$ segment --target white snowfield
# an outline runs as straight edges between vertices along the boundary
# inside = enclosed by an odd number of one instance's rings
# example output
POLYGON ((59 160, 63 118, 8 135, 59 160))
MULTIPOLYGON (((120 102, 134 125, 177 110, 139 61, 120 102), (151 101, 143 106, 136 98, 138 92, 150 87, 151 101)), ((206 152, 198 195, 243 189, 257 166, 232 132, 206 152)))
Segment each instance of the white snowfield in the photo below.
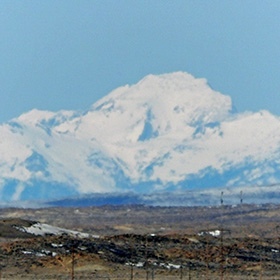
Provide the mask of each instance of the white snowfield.
POLYGON ((280 118, 266 111, 238 113, 234 112, 231 98, 210 88, 205 79, 197 79, 187 73, 178 72, 169 74, 147 76, 135 85, 126 85, 115 90, 97 102, 87 112, 61 111, 56 113, 47 111, 32 110, 0 126, 0 195, 9 186, 9 182, 16 182, 15 191, 6 199, 15 200, 26 199, 25 190, 29 187, 29 200, 37 192, 44 192, 42 196, 49 194, 47 190, 37 190, 38 186, 33 182, 58 183, 67 187, 62 196, 67 196, 67 190, 80 193, 126 191, 131 190, 140 191, 141 183, 150 183, 150 191, 165 189, 171 184, 179 187, 180 182, 190 180, 195 176, 201 178, 214 172, 219 176, 236 168, 241 170, 230 175, 225 182, 226 186, 236 185, 276 183, 279 179, 280 147, 280 118), (128 181, 128 185, 123 184, 128 181))
MULTIPOLYGON (((21 231, 24 232, 35 235, 39 236, 52 235, 61 235, 65 234, 76 237, 83 238, 88 238, 92 236, 88 234, 76 231, 68 230, 63 228, 57 227, 52 226, 47 224, 41 223, 36 223, 29 227, 17 226, 16 228, 21 231)), ((94 236, 97 238, 98 238, 98 236, 94 236)), ((58 247, 60 246, 58 245, 57 245, 58 247)))

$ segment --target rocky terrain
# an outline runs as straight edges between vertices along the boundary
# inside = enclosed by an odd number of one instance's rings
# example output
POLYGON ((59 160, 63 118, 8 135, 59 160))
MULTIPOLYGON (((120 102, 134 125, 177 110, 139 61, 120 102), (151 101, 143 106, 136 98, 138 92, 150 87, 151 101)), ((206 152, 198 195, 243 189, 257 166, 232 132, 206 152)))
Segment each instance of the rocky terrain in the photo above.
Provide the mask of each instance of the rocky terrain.
POLYGON ((1 279, 278 279, 280 246, 279 230, 280 220, 280 210, 278 205, 252 205, 213 207, 149 207, 141 205, 131 205, 127 206, 111 206, 76 208, 20 209, 0 209, 0 226, 1 240, 0 247, 1 269, 1 279))

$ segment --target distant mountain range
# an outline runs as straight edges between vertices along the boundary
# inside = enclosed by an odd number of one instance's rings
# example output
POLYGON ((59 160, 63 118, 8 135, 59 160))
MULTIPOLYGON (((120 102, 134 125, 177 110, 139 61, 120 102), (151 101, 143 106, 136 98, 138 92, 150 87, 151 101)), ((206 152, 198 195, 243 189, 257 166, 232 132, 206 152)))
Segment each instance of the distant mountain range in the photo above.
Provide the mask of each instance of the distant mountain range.
MULTIPOLYGON (((132 192, 136 194, 182 191, 189 190, 199 190, 203 192, 214 187, 224 187, 254 185, 270 185, 280 182, 279 154, 280 150, 280 118, 266 111, 238 113, 232 104, 231 98, 211 89, 205 79, 197 79, 188 73, 179 72, 168 74, 147 76, 135 85, 120 87, 94 104, 86 112, 68 111, 55 112, 32 110, 0 126, 0 179, 1 201, 5 202, 23 200, 46 199, 52 200, 70 196, 86 195, 92 193, 126 193, 132 192)), ((264 192, 271 188, 260 188, 264 192)))
POLYGON ((215 188, 203 190, 186 190, 165 192, 165 191, 142 194, 142 193, 125 192, 121 193, 103 193, 87 195, 80 195, 76 197, 71 197, 48 201, 44 201, 41 205, 33 204, 33 207, 41 207, 42 205, 45 207, 84 207, 91 206, 114 205, 133 205, 138 204, 154 206, 161 206, 165 207, 174 206, 220 206, 222 202, 225 205, 252 204, 257 204, 259 205, 280 202, 280 184, 265 186, 248 186, 215 188))

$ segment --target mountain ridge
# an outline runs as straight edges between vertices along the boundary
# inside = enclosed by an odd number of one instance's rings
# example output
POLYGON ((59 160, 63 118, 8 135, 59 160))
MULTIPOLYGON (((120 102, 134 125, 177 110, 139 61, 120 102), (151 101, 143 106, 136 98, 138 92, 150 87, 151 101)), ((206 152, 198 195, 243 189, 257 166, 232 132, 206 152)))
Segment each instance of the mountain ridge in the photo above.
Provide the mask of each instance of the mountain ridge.
POLYGON ((128 85, 118 88, 92 105, 89 110, 83 112, 69 111, 50 112, 34 109, 0 126, 0 178, 1 200, 8 201, 27 199, 47 199, 98 192, 136 191, 142 193, 162 190, 166 191, 252 184, 269 184, 279 182, 280 119, 266 111, 236 113, 231 98, 211 89, 205 79, 197 79, 188 73, 177 72, 172 74, 149 75, 133 86, 128 85))

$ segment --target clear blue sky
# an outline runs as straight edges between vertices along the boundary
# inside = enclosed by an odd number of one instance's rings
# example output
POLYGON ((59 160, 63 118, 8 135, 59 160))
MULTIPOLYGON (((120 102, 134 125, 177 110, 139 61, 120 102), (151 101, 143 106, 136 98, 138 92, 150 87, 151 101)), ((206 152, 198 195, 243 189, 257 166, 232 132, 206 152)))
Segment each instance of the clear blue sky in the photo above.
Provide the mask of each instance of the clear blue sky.
POLYGON ((178 71, 186 71, 197 77, 205 77, 214 89, 231 96, 238 111, 267 109, 280 117, 280 0, 274 0, 221 0, 116 0, 54 0, 1 0, 0 5, 0 122, 4 122, 33 108, 56 111, 62 109, 86 109, 97 100, 118 86, 135 83, 146 75, 152 73, 157 74, 178 71))

